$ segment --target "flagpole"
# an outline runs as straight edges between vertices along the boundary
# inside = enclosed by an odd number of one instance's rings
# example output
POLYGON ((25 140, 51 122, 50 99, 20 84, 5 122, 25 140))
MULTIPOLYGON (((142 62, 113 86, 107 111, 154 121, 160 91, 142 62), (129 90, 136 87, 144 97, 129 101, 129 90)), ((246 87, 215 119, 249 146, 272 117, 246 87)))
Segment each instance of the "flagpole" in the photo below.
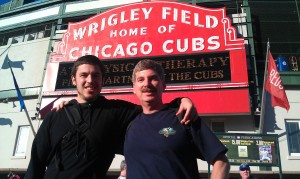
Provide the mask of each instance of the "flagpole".
POLYGON ((11 44, 0 54, 1 57, 9 48, 10 48, 11 44))
MULTIPOLYGON (((24 102, 24 107, 23 108, 27 117, 29 123, 34 136, 36 136, 36 133, 33 127, 33 125, 30 119, 30 117, 25 104, 24 102)), ((14 75, 14 74, 11 67, 10 63, 8 60, 8 64, 14 79, 16 82, 14 75)), ((21 96, 22 98, 22 94, 20 94, 21 96)), ((16 90, 18 90, 17 87, 16 90)), ((18 91, 17 92, 18 94, 18 91)))
POLYGON ((33 127, 33 125, 30 119, 29 113, 28 112, 26 106, 24 106, 24 110, 26 114, 28 121, 32 130, 34 136, 36 136, 36 133, 33 127))
POLYGON ((266 56, 265 65, 264 75, 263 86, 262 94, 261 107, 261 111, 260 118, 259 129, 258 133, 261 134, 265 131, 263 131, 264 129, 264 123, 265 111, 266 101, 265 103, 266 99, 266 93, 265 86, 267 74, 268 61, 269 58, 268 57, 270 47, 269 42, 269 41, 268 39, 267 46, 266 56))

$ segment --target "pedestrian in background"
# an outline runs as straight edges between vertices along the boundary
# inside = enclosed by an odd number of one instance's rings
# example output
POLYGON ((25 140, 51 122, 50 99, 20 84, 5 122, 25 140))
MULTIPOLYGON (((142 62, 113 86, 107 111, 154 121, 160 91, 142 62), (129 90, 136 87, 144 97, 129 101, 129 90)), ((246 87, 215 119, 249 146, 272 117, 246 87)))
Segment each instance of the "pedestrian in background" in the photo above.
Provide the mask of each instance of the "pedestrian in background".
POLYGON ((242 163, 239 168, 240 172, 240 178, 243 179, 257 179, 257 178, 251 175, 251 171, 250 167, 248 163, 242 163))

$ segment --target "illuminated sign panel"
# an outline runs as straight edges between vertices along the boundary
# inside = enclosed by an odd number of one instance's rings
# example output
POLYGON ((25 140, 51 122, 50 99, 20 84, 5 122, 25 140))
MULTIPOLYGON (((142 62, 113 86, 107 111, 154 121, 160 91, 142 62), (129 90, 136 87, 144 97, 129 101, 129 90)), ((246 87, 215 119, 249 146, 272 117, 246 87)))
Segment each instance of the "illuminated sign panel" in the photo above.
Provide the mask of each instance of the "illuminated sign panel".
MULTIPOLYGON (((190 55, 171 57, 158 57, 152 58, 157 62, 161 63, 165 70, 165 76, 166 82, 170 85, 180 83, 193 83, 216 82, 220 82, 225 81, 229 82, 231 79, 229 53, 214 53, 212 54, 190 55)), ((109 87, 116 86, 121 87, 132 86, 131 78, 134 67, 138 61, 137 59, 127 59, 125 60, 104 60, 103 62, 105 70, 104 87, 109 87)), ((70 75, 73 62, 68 62, 59 64, 58 75, 56 83, 56 90, 66 89, 70 89, 75 88, 72 84, 70 75)))
POLYGON ((57 50, 63 57, 64 61, 75 60, 82 55, 89 54, 97 55, 101 59, 109 59, 138 57, 168 55, 194 53, 203 53, 207 52, 235 50, 244 48, 244 39, 236 37, 236 33, 235 28, 231 26, 231 21, 226 15, 225 8, 212 8, 210 9, 187 4, 171 2, 144 2, 115 8, 102 13, 82 22, 69 24, 68 31, 64 36, 57 50))
POLYGON ((192 97, 199 112, 203 114, 250 113, 246 52, 243 38, 238 38, 236 30, 231 24, 231 20, 226 14, 226 8, 206 8, 190 4, 162 1, 164 2, 144 2, 125 5, 108 10, 83 21, 75 23, 69 23, 67 31, 63 36, 62 40, 56 47, 55 54, 51 52, 43 87, 43 96, 77 94, 71 84, 69 74, 71 63, 81 56, 89 54, 97 56, 102 60, 106 68, 105 88, 101 92, 109 97, 134 100, 129 94, 133 96, 131 86, 131 73, 134 66, 141 59, 149 58, 160 62, 165 69, 167 84, 164 100, 177 96, 192 97), (238 99, 238 104, 234 103, 232 99, 238 99))
POLYGON ((228 149, 227 156, 230 163, 238 165, 245 162, 249 163, 251 165, 258 165, 275 166, 279 166, 278 156, 279 152, 278 143, 278 135, 270 135, 248 134, 233 134, 227 133, 225 134, 216 134, 220 140, 228 149))

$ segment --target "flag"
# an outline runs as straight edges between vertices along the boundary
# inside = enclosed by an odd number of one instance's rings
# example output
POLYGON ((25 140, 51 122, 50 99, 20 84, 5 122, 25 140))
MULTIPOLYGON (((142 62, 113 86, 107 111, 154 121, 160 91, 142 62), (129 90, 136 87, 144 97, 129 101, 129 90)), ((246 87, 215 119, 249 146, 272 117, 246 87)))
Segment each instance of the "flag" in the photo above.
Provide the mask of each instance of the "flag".
POLYGON ((18 99, 20 103, 20 110, 21 112, 24 108, 25 110, 25 104, 21 93, 16 80, 13 72, 9 62, 8 63, 10 68, 13 78, 15 88, 16 88, 18 99))
POLYGON ((286 109, 288 111, 290 107, 286 94, 285 90, 282 83, 279 72, 278 73, 277 67, 270 51, 269 49, 268 52, 268 59, 269 63, 268 67, 266 83, 265 84, 265 88, 271 95, 272 107, 279 106, 286 109))

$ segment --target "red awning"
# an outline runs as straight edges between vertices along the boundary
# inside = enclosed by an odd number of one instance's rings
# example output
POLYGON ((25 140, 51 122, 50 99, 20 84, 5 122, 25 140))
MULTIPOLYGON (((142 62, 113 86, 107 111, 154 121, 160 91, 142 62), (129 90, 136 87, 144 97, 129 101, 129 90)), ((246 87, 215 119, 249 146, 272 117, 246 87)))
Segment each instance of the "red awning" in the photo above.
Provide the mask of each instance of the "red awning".
POLYGON ((44 119, 47 113, 50 112, 53 107, 53 105, 55 102, 56 101, 61 97, 56 97, 58 98, 52 98, 52 101, 49 102, 48 100, 49 103, 45 105, 45 106, 41 108, 39 112, 41 120, 42 119, 44 119))

